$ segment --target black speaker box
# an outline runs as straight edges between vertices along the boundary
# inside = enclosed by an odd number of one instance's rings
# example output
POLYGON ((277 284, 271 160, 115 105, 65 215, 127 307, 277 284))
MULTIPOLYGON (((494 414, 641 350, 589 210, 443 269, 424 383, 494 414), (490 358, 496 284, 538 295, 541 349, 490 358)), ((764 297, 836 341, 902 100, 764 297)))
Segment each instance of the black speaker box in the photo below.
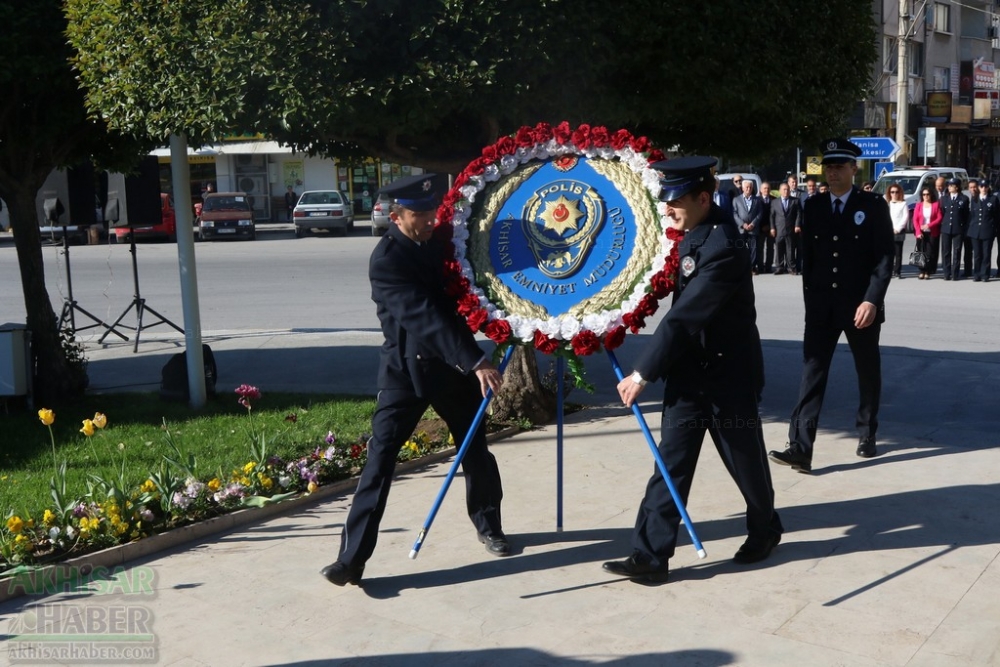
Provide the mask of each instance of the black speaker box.
POLYGON ((121 227, 160 224, 162 215, 161 208, 159 173, 159 166, 157 158, 153 156, 148 156, 140 162, 137 173, 133 175, 111 174, 108 180, 107 201, 105 205, 105 218, 111 227, 121 227))

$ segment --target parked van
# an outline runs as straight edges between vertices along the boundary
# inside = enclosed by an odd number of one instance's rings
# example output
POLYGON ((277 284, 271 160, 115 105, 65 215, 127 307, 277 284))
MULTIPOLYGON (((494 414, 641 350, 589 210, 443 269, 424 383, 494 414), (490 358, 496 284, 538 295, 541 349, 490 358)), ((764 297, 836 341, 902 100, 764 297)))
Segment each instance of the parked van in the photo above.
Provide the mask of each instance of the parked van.
POLYGON ((967 171, 963 168, 951 167, 929 167, 911 166, 884 173, 878 180, 873 190, 880 195, 884 195, 890 185, 897 184, 902 187, 907 205, 910 210, 919 202, 921 190, 926 186, 934 190, 936 179, 943 176, 946 180, 957 177, 961 182, 960 190, 966 190, 969 178, 967 171))

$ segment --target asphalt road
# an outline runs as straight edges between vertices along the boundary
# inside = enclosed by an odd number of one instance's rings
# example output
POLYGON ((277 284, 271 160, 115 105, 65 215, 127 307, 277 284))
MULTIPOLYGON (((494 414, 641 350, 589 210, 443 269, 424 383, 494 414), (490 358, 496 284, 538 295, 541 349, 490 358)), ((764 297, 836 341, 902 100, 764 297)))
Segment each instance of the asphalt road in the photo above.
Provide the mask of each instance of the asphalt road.
MULTIPOLYGON (((202 332, 220 357, 220 384, 248 381, 248 369, 255 367, 272 390, 373 393, 380 335, 366 276, 368 257, 377 240, 363 221, 350 236, 295 238, 287 225, 260 233, 257 241, 198 243, 196 252, 202 332)), ((943 428, 960 429, 973 425, 988 432, 1000 433, 1000 415, 995 399, 1000 376, 1000 282, 916 280, 913 269, 906 267, 904 280, 893 280, 887 297, 887 320, 882 333, 884 382, 882 419, 908 423, 932 420, 943 428)), ((787 419, 796 397, 801 366, 803 315, 800 280, 794 277, 764 275, 755 279, 759 326, 764 346, 767 380, 762 409, 765 418, 787 419)), ((84 331, 93 387, 100 389, 155 388, 167 356, 183 346, 177 334, 163 325, 143 331, 140 354, 132 355, 132 345, 110 337, 103 347, 95 342, 101 330, 84 331), (144 359, 148 367, 139 372, 135 365, 144 359)), ((111 323, 129 306, 134 292, 128 245, 72 246, 71 251, 74 296, 79 304, 111 323)), ((175 244, 143 243, 137 246, 141 293, 150 307, 183 325, 175 244)), ((856 375, 846 343, 842 342, 835 357, 823 422, 851 431, 857 403, 856 375)), ((25 321, 15 249, 10 235, 0 233, 0 323, 25 321)), ((595 395, 575 391, 570 400, 595 404, 615 403, 614 384, 606 361, 598 355, 587 359, 588 376, 598 386, 595 395)), ((45 247, 46 280, 57 313, 66 292, 66 278, 59 247, 45 247)), ((642 344, 642 335, 630 338, 617 354, 626 368, 642 344)), ((655 402, 659 389, 651 387, 642 398, 655 402)))

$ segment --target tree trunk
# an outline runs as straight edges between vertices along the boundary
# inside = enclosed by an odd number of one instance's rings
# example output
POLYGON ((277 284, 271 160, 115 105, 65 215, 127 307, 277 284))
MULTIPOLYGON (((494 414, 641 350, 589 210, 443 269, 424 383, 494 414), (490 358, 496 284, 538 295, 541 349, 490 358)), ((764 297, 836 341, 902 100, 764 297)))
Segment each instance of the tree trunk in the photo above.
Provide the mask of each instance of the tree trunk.
POLYGON ((9 206, 9 213, 18 259, 27 318, 26 325, 30 333, 33 375, 33 392, 36 404, 48 407, 64 399, 80 396, 87 386, 87 377, 84 369, 70 364, 63 349, 57 318, 53 310, 45 283, 44 267, 39 224, 36 218, 35 197, 40 184, 27 183, 16 188, 6 200, 9 206))
POLYGON ((556 414, 556 398, 554 393, 543 387, 539 375, 535 349, 527 346, 518 345, 513 353, 504 373, 503 387, 492 403, 493 417, 496 421, 507 422, 526 419, 533 424, 542 424, 550 422, 556 414))

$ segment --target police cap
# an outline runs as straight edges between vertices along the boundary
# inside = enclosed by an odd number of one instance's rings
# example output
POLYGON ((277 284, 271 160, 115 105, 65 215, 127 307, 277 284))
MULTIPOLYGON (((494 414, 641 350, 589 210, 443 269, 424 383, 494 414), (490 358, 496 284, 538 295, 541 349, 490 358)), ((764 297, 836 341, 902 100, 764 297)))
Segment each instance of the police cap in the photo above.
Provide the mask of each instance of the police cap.
POLYGON ((389 197, 393 203, 414 211, 428 211, 435 210, 438 205, 438 194, 435 190, 434 181, 435 174, 426 173, 424 174, 407 176, 396 180, 380 188, 379 194, 389 197))
POLYGON ((659 199, 666 202, 676 200, 707 181, 714 181, 714 174, 713 169, 717 163, 716 158, 701 156, 688 156, 652 163, 649 167, 662 173, 660 181, 661 189, 659 199))
POLYGON ((820 145, 820 149, 823 153, 822 164, 836 164, 855 161, 862 155, 862 150, 857 146, 846 139, 842 138, 833 138, 823 141, 820 145))
POLYGON ((947 186, 954 185, 960 187, 961 185, 961 181, 957 178, 952 177, 948 180, 946 184, 947 186))

